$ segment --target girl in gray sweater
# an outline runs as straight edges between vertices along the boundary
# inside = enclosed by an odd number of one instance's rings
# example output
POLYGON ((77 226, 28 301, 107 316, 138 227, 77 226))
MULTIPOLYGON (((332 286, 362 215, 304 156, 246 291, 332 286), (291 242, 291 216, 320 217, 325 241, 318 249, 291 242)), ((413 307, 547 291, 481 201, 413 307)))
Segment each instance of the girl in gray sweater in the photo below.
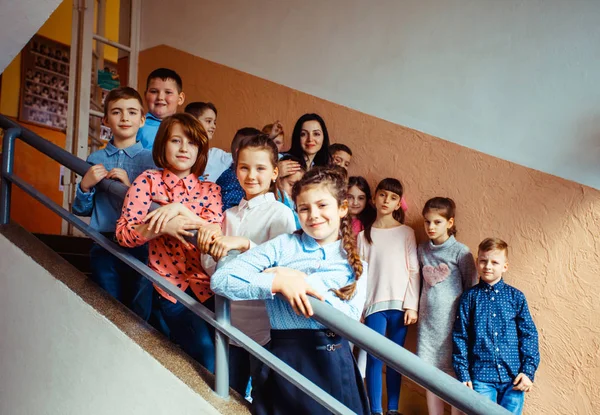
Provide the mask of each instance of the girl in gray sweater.
MULTIPOLYGON (((468 247, 456 240, 455 213, 456 207, 453 199, 438 197, 427 200, 423 212, 425 230, 430 240, 418 246, 418 257, 423 281, 420 300, 417 341, 417 355, 427 362, 453 376, 452 359, 452 331, 459 299, 462 293, 477 282, 477 274, 474 259, 468 247)), ((426 394, 429 415, 444 414, 444 402, 428 390, 426 394)), ((452 414, 461 414, 456 408, 452 408, 452 414)))

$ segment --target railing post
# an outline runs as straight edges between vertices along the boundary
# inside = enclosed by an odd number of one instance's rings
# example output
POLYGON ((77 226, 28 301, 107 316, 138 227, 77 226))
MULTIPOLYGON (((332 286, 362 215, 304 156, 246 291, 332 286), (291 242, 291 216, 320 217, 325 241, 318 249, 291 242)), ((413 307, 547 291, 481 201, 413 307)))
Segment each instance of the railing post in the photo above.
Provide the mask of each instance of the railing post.
POLYGON ((5 131, 3 141, 2 170, 1 190, 0 199, 0 224, 5 225, 9 223, 10 219, 11 194, 12 182, 8 179, 8 175, 13 173, 14 157, 14 150, 16 138, 20 136, 21 132, 21 128, 10 128, 5 131))
MULTIPOLYGON (((229 398, 229 338, 217 329, 215 332, 215 391, 221 398, 229 398)), ((229 300, 224 297, 215 295, 215 317, 216 321, 224 325, 230 325, 230 305, 229 300)))

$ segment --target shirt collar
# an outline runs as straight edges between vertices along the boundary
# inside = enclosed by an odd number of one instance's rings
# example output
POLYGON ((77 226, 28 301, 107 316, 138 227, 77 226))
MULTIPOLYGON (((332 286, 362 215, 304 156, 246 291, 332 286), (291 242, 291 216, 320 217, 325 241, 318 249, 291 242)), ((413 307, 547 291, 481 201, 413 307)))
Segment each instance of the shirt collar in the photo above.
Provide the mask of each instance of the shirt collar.
POLYGON ((162 175, 162 179, 166 187, 170 190, 181 184, 183 186, 186 193, 190 194, 191 190, 195 188, 199 182, 198 178, 195 174, 191 173, 183 178, 180 178, 173 173, 167 169, 164 169, 162 175))
POLYGON ((306 232, 302 231, 301 238, 303 246, 306 251, 315 251, 321 248, 321 247, 314 238, 313 238, 306 233, 306 232))
POLYGON ((484 289, 488 289, 496 291, 499 291, 503 289, 506 285, 502 277, 497 283, 493 285, 493 286, 483 281, 480 281, 478 285, 479 285, 480 288, 484 289))
POLYGON ((134 145, 122 149, 118 148, 114 145, 114 141, 111 139, 107 144, 105 148, 105 152, 106 152, 108 156, 113 156, 121 150, 123 150, 128 157, 133 158, 143 150, 143 146, 141 142, 137 140, 134 145))
POLYGON ((311 252, 319 250, 323 250, 326 254, 333 251, 339 251, 341 244, 341 239, 323 246, 319 245, 317 241, 306 233, 307 232, 302 232, 301 237, 302 243, 305 251, 311 252))
POLYGON ((146 121, 147 123, 150 120, 154 122, 152 123, 156 123, 160 124, 161 123, 161 119, 158 118, 151 113, 149 111, 146 115, 146 121))
POLYGON ((269 202, 275 201, 274 193, 268 192, 267 193, 257 196, 248 201, 245 198, 240 202, 239 207, 241 209, 251 209, 264 203, 269 202))

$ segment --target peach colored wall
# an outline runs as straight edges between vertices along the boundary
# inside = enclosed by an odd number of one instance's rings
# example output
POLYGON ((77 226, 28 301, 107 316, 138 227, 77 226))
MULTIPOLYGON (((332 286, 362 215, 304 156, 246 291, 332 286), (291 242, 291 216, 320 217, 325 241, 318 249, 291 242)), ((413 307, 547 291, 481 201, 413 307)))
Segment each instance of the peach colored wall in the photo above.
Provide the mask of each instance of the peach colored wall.
MULTIPOLYGON (((386 176, 398 177, 405 186, 409 208, 407 223, 415 228, 421 242, 425 239, 419 212, 427 199, 437 195, 453 197, 458 207, 458 238, 473 250, 484 237, 499 236, 510 244, 510 269, 505 279, 525 293, 540 334, 541 364, 536 376, 535 388, 527 397, 525 414, 600 414, 600 371, 598 358, 600 351, 600 302, 597 294, 600 288, 600 191, 490 156, 402 126, 385 121, 280 85, 200 58, 167 46, 159 46, 140 52, 139 89, 144 90, 146 77, 151 70, 161 66, 171 67, 182 76, 188 102, 199 100, 213 101, 219 110, 218 128, 213 145, 227 149, 236 129, 246 126, 258 127, 279 118, 289 135, 297 118, 305 112, 318 112, 326 120, 332 141, 348 144, 355 154, 349 173, 367 177, 372 185, 386 176)), ((422 413, 423 403, 401 399, 405 415, 422 413)))
POLYGON ((530 0, 374 0, 255 0, 199 1, 171 0, 167 9, 163 0, 144 0, 141 22, 141 49, 166 45, 392 122, 412 128, 491 155, 600 189, 600 92, 596 74, 600 73, 600 55, 595 52, 600 41, 600 1, 530 0))

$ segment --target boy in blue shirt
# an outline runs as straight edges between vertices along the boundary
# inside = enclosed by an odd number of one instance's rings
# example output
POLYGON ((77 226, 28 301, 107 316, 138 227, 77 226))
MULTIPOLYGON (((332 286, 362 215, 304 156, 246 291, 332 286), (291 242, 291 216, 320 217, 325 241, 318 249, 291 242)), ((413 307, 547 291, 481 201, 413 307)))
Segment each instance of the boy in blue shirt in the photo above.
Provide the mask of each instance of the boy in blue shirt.
POLYGON ((343 144, 339 143, 334 143, 329 146, 329 152, 331 156, 331 164, 336 165, 345 169, 348 170, 351 162, 352 157, 352 153, 351 149, 347 146, 343 144))
MULTIPOLYGON (((135 89, 128 87, 122 87, 110 91, 105 100, 103 121, 112 131, 112 138, 105 148, 90 154, 87 160, 92 166, 83 177, 76 189, 76 197, 72 207, 73 212, 80 216, 91 216, 90 226, 113 241, 117 221, 121 214, 122 202, 116 201, 107 193, 94 188, 104 178, 118 180, 129 187, 136 177, 146 170, 155 168, 151 151, 145 150, 136 138, 138 131, 144 124, 145 119, 141 97, 135 89)), ((99 245, 93 244, 90 254, 92 279, 112 296, 130 307, 145 320, 149 319, 152 303, 152 284, 99 245)), ((146 264, 148 255, 147 245, 130 250, 130 254, 146 264)))
POLYGON ((524 393, 531 391, 535 373, 540 361, 537 330, 530 314, 524 294, 520 291, 504 282, 502 277, 508 268, 508 245, 502 240, 495 238, 487 238, 479 245, 477 267, 480 278, 479 284, 464 292, 460 300, 453 332, 453 362, 455 373, 461 382, 515 414, 521 414, 524 403, 524 393))
POLYGON ((182 90, 182 82, 181 78, 175 71, 165 68, 158 68, 150 73, 147 79, 145 98, 148 110, 145 123, 139 130, 137 134, 137 140, 141 142, 144 148, 151 150, 160 124, 163 119, 176 113, 178 107, 184 103, 185 99, 185 95, 182 90))

